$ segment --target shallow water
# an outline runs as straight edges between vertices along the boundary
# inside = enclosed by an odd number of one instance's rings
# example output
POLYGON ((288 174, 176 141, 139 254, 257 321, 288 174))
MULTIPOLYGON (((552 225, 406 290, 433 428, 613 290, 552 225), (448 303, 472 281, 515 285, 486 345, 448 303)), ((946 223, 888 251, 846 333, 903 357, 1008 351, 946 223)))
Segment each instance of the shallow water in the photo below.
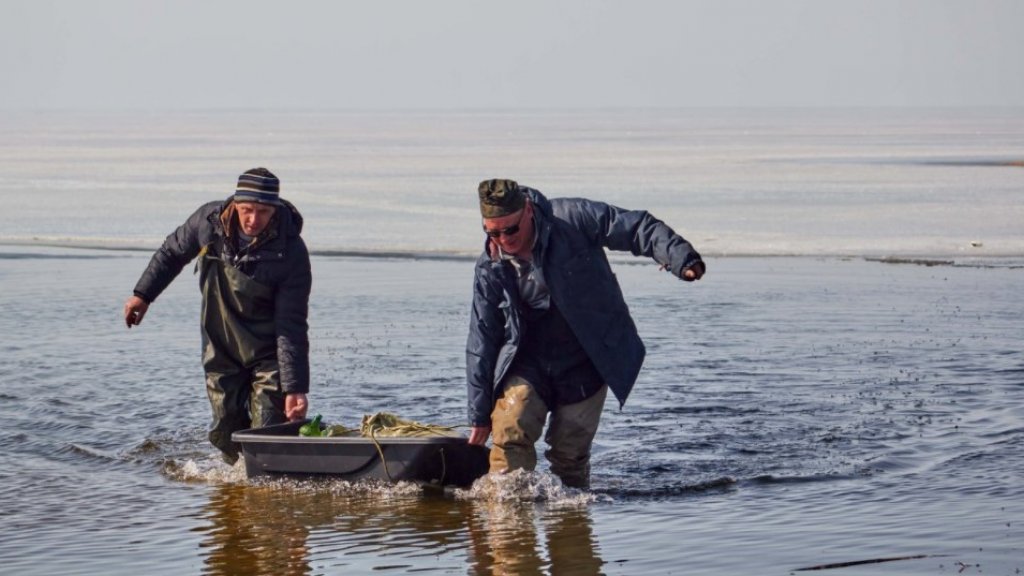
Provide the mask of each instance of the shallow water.
MULTIPOLYGON (((120 319, 121 305, 149 257, 144 253, 0 245, 0 377, 6 383, 0 392, 0 515, 7 529, 0 543, 0 562, 9 573, 112 574, 316 574, 367 573, 516 574, 789 574, 806 567, 889 558, 914 558, 836 568, 840 574, 1016 574, 1024 568, 1024 450, 1024 354, 1021 350, 1024 268, 929 266, 829 258, 711 258, 708 277, 696 284, 677 282, 646 261, 616 259, 614 266, 649 352, 634 394, 622 411, 609 399, 595 449, 593 491, 565 490, 544 470, 470 492, 425 493, 415 486, 246 480, 242 469, 220 464, 204 438, 208 414, 199 362, 198 295, 195 278, 185 272, 154 305, 142 326, 128 331, 120 319)), ((364 414, 386 409, 423 422, 460 425, 465 417, 464 356, 472 267, 468 260, 315 257, 311 319, 314 410, 332 422, 355 423, 364 414)))

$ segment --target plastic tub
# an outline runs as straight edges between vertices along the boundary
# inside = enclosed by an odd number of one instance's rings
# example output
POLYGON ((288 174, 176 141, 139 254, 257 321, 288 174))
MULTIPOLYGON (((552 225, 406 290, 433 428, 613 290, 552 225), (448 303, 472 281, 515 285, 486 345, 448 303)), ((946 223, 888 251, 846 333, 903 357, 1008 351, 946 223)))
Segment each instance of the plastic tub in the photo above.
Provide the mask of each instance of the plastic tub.
POLYGON ((347 480, 372 479, 391 481, 409 481, 439 485, 467 486, 488 471, 488 452, 484 447, 469 445, 463 436, 411 437, 379 437, 375 439, 360 437, 299 437, 299 429, 307 420, 235 432, 231 438, 240 444, 247 476, 278 475, 306 476, 313 475, 328 475, 347 480))

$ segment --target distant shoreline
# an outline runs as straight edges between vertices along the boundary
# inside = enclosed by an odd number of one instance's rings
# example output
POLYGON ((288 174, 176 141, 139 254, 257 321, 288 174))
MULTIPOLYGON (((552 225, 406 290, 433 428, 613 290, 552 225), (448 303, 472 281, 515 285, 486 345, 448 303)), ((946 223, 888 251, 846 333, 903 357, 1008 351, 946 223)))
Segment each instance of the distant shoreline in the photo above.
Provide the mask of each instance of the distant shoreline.
MULTIPOLYGON (((903 254, 883 255, 870 254, 824 253, 809 254, 795 253, 719 253, 706 250, 701 252, 707 260, 718 259, 781 259, 788 258, 811 259, 859 260, 883 264, 912 265, 932 267, 956 267, 1024 269, 1024 254, 996 255, 903 254)), ((353 258, 387 260, 416 260, 473 262, 479 257, 478 253, 446 251, 375 250, 355 249, 310 249, 310 256, 324 258, 353 258)), ((60 249, 78 252, 87 250, 128 253, 151 253, 158 247, 123 243, 98 241, 94 242, 75 240, 61 241, 57 239, 0 239, 0 247, 14 247, 60 249)), ((612 252, 608 254, 615 265, 648 265, 652 263, 647 259, 612 252)), ((0 259, 13 257, 0 252, 0 259)), ((17 255, 24 258, 30 255, 17 255)))

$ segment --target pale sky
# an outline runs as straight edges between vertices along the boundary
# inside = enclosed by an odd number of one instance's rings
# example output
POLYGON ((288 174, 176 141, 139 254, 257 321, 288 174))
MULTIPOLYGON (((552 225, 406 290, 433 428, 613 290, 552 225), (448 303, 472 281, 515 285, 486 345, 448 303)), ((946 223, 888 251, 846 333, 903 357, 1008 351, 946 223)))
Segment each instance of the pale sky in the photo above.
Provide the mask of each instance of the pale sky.
POLYGON ((0 109, 150 109, 277 108, 294 109, 687 107, 692 106, 1024 106, 1024 0, 621 0, 530 0, 510 2, 479 0, 295 0, 275 2, 266 0, 0 0, 0 109))

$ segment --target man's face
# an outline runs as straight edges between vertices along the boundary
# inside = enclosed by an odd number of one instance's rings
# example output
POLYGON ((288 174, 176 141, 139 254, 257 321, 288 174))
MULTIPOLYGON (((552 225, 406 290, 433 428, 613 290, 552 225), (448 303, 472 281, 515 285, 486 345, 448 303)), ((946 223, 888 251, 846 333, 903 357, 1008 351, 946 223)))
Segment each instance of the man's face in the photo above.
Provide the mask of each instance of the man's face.
POLYGON ((485 232, 504 252, 519 256, 524 256, 528 255, 532 247, 534 228, 532 214, 532 204, 527 202, 524 208, 514 213, 500 217, 483 219, 483 227, 485 232))
POLYGON ((276 211, 276 207, 270 205, 253 202, 240 202, 235 204, 240 227, 243 233, 250 236, 257 236, 264 231, 276 211))

